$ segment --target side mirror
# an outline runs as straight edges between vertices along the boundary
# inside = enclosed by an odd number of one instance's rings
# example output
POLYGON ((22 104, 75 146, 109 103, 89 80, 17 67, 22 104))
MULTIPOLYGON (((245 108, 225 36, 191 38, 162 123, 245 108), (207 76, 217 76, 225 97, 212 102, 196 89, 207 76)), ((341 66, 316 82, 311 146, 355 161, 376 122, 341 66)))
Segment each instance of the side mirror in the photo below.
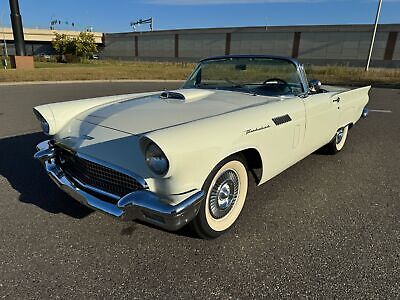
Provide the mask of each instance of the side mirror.
POLYGON ((319 93, 321 91, 321 87, 322 85, 321 81, 317 80, 311 80, 309 83, 310 90, 315 93, 319 93))

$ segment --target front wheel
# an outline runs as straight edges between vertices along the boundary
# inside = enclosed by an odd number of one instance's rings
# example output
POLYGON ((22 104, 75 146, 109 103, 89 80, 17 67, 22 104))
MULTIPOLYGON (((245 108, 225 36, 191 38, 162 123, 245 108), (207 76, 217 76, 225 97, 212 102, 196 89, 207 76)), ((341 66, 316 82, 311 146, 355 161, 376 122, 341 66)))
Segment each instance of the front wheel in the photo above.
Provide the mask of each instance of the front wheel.
POLYGON ((347 137, 349 128, 348 124, 347 126, 339 128, 336 133, 334 137, 326 146, 327 149, 329 154, 335 154, 341 151, 345 144, 347 137))
POLYGON ((235 222, 238 218, 244 205, 246 199, 248 186, 248 177, 246 163, 244 159, 240 156, 234 156, 225 160, 219 164, 214 169, 209 176, 206 181, 203 188, 206 194, 205 198, 202 203, 198 214, 192 222, 192 226, 195 232, 202 238, 215 238, 221 235, 229 229, 235 222))

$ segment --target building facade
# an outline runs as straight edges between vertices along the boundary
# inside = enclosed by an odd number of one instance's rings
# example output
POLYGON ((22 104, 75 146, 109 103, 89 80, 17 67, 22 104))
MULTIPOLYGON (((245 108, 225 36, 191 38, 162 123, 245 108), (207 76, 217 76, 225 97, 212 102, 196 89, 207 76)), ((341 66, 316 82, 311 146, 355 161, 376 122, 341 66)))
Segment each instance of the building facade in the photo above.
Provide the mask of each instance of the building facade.
MULTIPOLYGON (((101 55, 106 58, 128 60, 136 59, 140 60, 195 61, 205 57, 229 54, 269 54, 295 57, 306 63, 318 65, 340 64, 338 65, 364 66, 367 58, 374 25, 328 25, 324 26, 284 26, 262 27, 224 28, 173 30, 146 32, 110 33, 104 35, 104 49, 101 55)), ((372 66, 379 67, 400 67, 400 24, 379 25, 372 57, 372 66)))

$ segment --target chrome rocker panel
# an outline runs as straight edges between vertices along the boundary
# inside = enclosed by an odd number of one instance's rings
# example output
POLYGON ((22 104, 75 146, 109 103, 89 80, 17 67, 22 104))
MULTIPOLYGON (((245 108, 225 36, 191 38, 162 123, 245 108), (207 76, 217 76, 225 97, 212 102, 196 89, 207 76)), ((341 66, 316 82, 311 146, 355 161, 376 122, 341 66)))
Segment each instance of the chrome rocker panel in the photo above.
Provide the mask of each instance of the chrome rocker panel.
MULTIPOLYGON (((50 141, 45 141, 37 145, 38 152, 33 157, 39 160, 43 165, 48 175, 57 185, 61 189, 79 202, 91 208, 125 221, 136 220, 140 220, 157 226, 170 231, 178 230, 190 222, 197 214, 199 210, 201 201, 204 196, 204 191, 199 191, 175 206, 164 203, 159 196, 152 192, 145 189, 133 192, 119 199, 116 205, 104 201, 81 189, 66 177, 62 169, 55 162, 55 151, 50 141)), ((107 193, 92 187, 84 186, 85 188, 95 191, 100 194, 107 195, 107 193)), ((110 194, 109 196, 117 197, 110 194)))

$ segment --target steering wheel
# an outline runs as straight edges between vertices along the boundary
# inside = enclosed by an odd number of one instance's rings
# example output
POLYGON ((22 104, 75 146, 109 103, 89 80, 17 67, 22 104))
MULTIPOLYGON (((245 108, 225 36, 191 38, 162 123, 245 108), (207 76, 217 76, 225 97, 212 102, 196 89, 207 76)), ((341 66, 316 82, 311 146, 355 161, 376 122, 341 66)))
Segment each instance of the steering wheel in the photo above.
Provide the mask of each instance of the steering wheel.
POLYGON ((279 87, 279 89, 284 89, 280 92, 283 93, 287 93, 287 92, 292 93, 292 89, 290 85, 284 80, 279 78, 272 78, 268 79, 263 82, 263 86, 267 86, 267 83, 270 82, 277 82, 278 86, 275 85, 274 87, 276 88, 279 87), (283 92, 284 90, 285 92, 283 92))
POLYGON ((273 82, 274 81, 278 82, 278 84, 280 83, 285 85, 288 86, 290 85, 284 80, 279 78, 271 78, 266 80, 263 83, 263 85, 265 85, 269 82, 273 82))

